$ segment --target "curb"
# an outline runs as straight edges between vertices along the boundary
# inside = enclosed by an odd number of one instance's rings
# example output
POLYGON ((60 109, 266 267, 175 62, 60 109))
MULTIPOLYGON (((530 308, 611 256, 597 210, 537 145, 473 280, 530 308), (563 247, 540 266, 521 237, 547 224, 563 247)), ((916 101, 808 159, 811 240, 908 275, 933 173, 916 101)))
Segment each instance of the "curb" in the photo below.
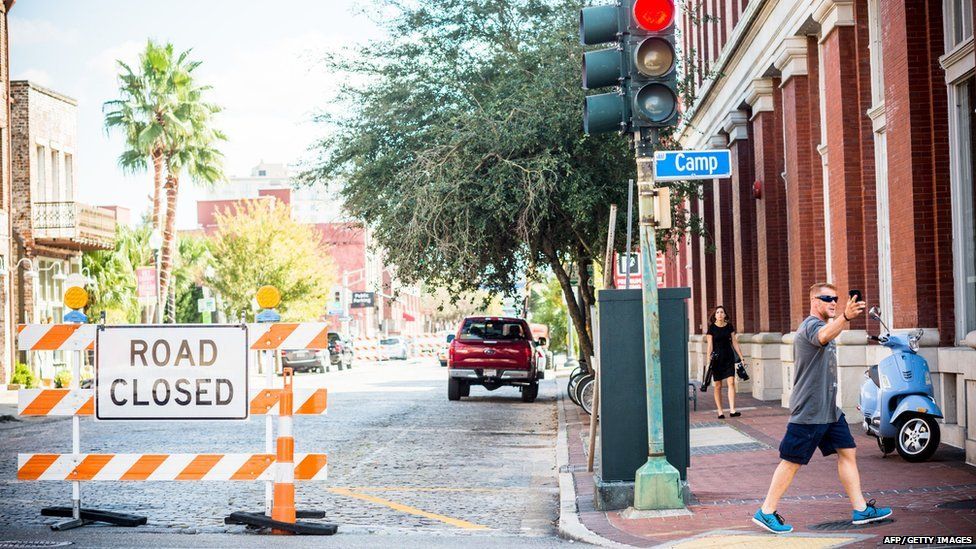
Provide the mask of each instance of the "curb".
POLYGON ((578 541, 601 547, 621 548, 630 546, 611 541, 594 533, 584 526, 580 520, 577 511, 577 495, 572 472, 569 472, 569 459, 568 436, 563 405, 565 399, 563 387, 557 383, 558 398, 557 403, 558 429, 556 446, 557 468, 559 479, 560 508, 558 526, 559 536, 565 539, 578 541))

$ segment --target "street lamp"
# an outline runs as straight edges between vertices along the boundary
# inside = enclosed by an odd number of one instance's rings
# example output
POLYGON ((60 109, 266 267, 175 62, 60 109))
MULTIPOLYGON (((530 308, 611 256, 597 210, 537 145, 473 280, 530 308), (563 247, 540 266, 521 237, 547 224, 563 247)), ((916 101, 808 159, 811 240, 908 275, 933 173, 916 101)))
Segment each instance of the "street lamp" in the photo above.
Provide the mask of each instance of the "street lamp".
POLYGON ((152 230, 152 232, 149 237, 148 242, 149 248, 153 250, 155 258, 156 288, 156 318, 158 323, 162 324, 162 297, 160 294, 160 266, 161 256, 160 252, 163 242, 162 236, 158 228, 152 230))

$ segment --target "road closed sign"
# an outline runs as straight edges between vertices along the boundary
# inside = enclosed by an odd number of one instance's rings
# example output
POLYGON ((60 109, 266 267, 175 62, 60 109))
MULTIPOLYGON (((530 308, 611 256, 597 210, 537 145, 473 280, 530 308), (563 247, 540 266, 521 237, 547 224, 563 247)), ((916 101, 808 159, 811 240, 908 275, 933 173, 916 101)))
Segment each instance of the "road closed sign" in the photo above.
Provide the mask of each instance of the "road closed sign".
POLYGON ((100 420, 247 419, 249 410, 247 376, 248 343, 246 329, 241 326, 156 326, 102 326, 96 332, 96 367, 95 416, 100 420))

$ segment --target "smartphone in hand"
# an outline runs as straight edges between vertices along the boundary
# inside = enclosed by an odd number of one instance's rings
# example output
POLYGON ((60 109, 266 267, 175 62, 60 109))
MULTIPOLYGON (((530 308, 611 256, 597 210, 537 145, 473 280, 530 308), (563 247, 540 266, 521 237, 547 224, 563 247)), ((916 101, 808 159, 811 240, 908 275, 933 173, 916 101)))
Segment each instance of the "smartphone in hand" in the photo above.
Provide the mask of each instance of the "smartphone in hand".
POLYGON ((862 291, 857 289, 853 289, 849 291, 849 296, 856 299, 854 301, 859 302, 863 301, 862 291))

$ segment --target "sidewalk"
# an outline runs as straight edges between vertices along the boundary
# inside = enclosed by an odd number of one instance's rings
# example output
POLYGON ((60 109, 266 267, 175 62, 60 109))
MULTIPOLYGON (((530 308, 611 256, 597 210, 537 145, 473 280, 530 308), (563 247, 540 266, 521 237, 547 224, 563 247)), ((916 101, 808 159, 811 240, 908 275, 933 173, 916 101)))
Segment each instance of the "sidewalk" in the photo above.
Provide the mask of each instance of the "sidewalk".
POLYGON ((876 498, 879 505, 893 507, 893 521, 855 527, 850 523, 851 509, 836 474, 836 457, 825 458, 817 453, 808 465, 801 469, 778 510, 795 529, 793 534, 777 536, 763 532, 750 519, 764 498, 772 472, 779 461, 777 448, 788 419, 788 411, 775 402, 761 402, 743 394, 737 396, 737 407, 742 413, 741 418, 717 420, 711 391, 699 394, 698 411, 691 411, 691 466, 687 472, 693 498, 688 514, 673 516, 674 512, 641 512, 656 518, 625 518, 625 510, 602 512, 594 509, 592 473, 585 472, 589 416, 565 397, 565 383, 561 383, 559 414, 560 422, 559 459, 562 508, 559 529, 564 536, 604 546, 724 547, 737 544, 759 547, 767 546, 826 547, 834 546, 875 547, 888 535, 909 536, 976 536, 976 468, 965 464, 963 451, 944 444, 928 463, 908 464, 895 453, 883 459, 873 438, 866 437, 857 426, 851 426, 858 449, 862 488, 867 499, 876 498), (939 504, 967 501, 952 508, 939 508, 939 504))

